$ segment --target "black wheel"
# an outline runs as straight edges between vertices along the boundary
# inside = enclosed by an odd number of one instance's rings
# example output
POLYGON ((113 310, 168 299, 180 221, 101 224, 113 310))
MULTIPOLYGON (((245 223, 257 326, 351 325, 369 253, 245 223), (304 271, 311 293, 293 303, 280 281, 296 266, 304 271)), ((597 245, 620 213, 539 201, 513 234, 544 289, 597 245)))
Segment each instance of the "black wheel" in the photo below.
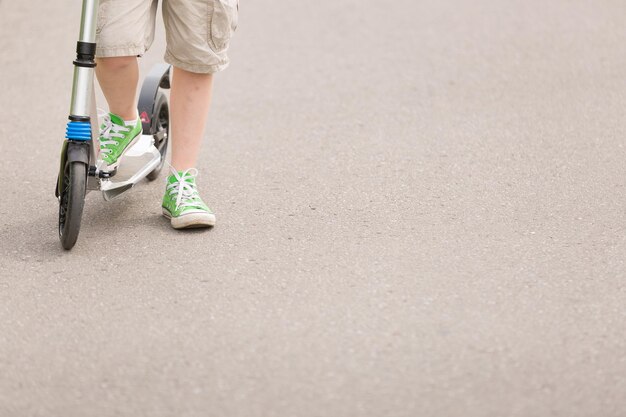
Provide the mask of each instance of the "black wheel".
POLYGON ((159 164, 151 173, 147 175, 147 179, 150 181, 157 179, 161 171, 166 159, 167 149, 169 141, 169 108, 166 95, 162 92, 158 92, 156 99, 154 108, 155 110, 152 118, 155 144, 161 155, 161 159, 159 164))
POLYGON ((63 186, 61 194, 59 198, 59 235, 63 248, 70 250, 75 244, 79 234, 86 190, 87 174, 87 164, 77 161, 68 161, 65 165, 63 180, 63 186))

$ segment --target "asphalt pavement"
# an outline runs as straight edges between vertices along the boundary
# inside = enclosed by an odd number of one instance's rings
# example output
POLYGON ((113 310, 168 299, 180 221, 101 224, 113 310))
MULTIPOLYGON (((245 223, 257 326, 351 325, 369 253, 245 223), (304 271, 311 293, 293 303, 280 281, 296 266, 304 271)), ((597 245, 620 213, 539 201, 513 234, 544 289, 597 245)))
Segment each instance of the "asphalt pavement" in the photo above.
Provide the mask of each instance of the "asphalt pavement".
MULTIPOLYGON (((4 1, 0 1, 0 180, 0 417, 173 416, 381 417, 450 416, 626 416, 626 95, 626 3, 615 0, 445 0, 241 1, 239 28, 231 46, 232 67, 218 76, 199 167, 201 192, 218 217, 213 230, 184 232, 172 230, 160 210, 165 178, 142 185, 108 203, 96 191, 88 194, 79 241, 71 252, 63 251, 57 237, 57 201, 53 193, 69 104, 72 67, 80 13, 79 1, 4 1)), ((143 73, 163 58, 164 38, 160 30, 152 49, 140 62, 143 73)))

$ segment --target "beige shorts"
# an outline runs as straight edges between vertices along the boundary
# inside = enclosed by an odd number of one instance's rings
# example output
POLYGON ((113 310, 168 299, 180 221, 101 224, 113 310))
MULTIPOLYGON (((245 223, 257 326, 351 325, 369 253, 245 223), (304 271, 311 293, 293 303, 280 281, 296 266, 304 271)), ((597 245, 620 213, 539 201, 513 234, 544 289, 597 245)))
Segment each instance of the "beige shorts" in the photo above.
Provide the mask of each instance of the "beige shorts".
MULTIPOLYGON (((197 73, 214 73, 226 68, 229 62, 227 52, 230 40, 237 26, 238 16, 238 0, 163 0, 162 8, 167 44, 164 58, 166 62, 180 68, 197 73)), ((97 57, 109 57, 142 55, 148 50, 154 39, 155 23, 158 0, 100 0, 97 28, 97 57)))

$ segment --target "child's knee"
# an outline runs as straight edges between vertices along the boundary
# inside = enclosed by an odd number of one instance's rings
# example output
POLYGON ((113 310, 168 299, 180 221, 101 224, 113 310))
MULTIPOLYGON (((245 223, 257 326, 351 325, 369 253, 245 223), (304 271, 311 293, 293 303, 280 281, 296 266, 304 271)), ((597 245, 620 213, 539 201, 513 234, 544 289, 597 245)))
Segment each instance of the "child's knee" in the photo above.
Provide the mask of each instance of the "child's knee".
POLYGON ((137 65, 137 58, 134 56, 124 56, 120 57, 115 57, 97 58, 96 60, 97 64, 100 68, 105 70, 112 71, 122 70, 127 68, 133 65, 137 65))

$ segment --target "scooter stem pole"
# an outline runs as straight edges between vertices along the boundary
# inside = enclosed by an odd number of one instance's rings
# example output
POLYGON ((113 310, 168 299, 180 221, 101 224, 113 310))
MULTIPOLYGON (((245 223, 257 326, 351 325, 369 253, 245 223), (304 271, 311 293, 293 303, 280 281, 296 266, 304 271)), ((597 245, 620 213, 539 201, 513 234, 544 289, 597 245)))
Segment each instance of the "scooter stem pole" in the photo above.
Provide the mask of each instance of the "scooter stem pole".
POLYGON ((83 0, 79 38, 77 49, 77 60, 73 62, 75 66, 74 71, 70 112, 70 117, 90 117, 91 103, 93 93, 93 79, 95 63, 94 61, 97 17, 99 0, 83 0))

